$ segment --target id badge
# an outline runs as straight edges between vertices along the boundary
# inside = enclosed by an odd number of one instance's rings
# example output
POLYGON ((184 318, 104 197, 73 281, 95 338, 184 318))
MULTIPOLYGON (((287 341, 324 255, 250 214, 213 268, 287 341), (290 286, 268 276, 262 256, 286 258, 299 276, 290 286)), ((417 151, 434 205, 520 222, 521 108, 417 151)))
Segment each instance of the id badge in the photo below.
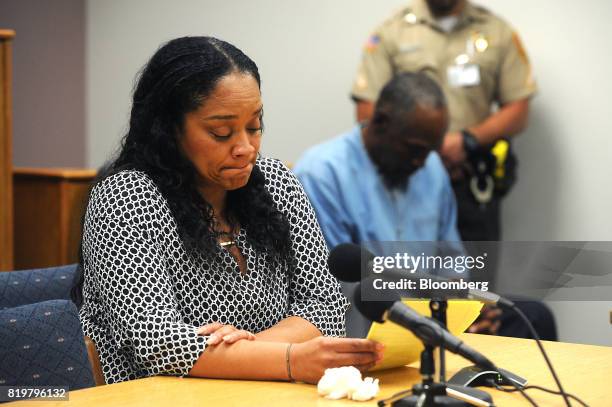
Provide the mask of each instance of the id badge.
POLYGON ((447 78, 448 82, 451 87, 461 87, 476 86, 480 84, 480 73, 479 66, 475 64, 463 64, 457 65, 449 66, 447 70, 447 78))

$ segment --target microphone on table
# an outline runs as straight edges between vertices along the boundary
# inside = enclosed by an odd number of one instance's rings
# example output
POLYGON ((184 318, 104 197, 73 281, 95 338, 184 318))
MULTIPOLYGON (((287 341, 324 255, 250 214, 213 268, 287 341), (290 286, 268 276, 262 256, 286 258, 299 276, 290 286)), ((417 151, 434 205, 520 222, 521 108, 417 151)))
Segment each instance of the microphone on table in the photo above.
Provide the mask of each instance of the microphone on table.
MULTIPOLYGON (((328 258, 328 265, 331 273, 340 280, 346 282, 361 282, 362 276, 367 277, 373 269, 372 265, 375 257, 373 253, 366 249, 358 245, 351 243, 344 243, 337 246, 332 249, 328 258)), ((445 290, 447 293, 446 297, 472 299, 479 300, 487 304, 498 304, 510 307, 514 306, 513 302, 498 295, 492 292, 469 288, 463 289, 445 290)), ((411 274, 403 270, 395 268, 385 268, 385 270, 380 276, 381 280, 385 278, 411 280, 416 281, 424 277, 428 278, 433 282, 446 283, 454 280, 439 276, 427 274, 411 274)))
MULTIPOLYGON (((385 301, 363 301, 361 294, 362 284, 366 282, 365 289, 372 288, 371 276, 360 283, 354 293, 354 303, 359 311, 370 320, 382 323, 386 321, 391 321, 409 330, 428 346, 442 346, 446 349, 463 357, 482 368, 496 370, 495 365, 482 354, 467 345, 457 337, 453 335, 441 326, 434 320, 420 314, 402 302, 398 294, 394 293, 394 299, 385 301)), ((389 297, 390 293, 386 292, 385 297, 389 297)))
MULTIPOLYGON (((515 386, 516 382, 509 378, 508 372, 501 371, 487 358, 479 352, 464 343, 445 329, 434 320, 420 314, 402 302, 400 296, 397 291, 388 289, 383 292, 374 288, 374 281, 381 277, 376 274, 372 275, 374 256, 371 252, 354 244, 341 244, 331 251, 328 262, 331 273, 340 280, 351 282, 361 281, 353 292, 353 304, 367 319, 381 323, 391 321, 409 330, 425 344, 431 346, 440 346, 469 360, 484 371, 494 371, 509 383, 515 386), (363 301, 362 296, 362 290, 371 290, 365 293, 367 299, 374 297, 375 301, 363 301), (385 301, 379 301, 384 296, 385 301), (362 274, 364 279, 360 281, 362 274)), ((494 293, 475 289, 454 290, 453 297, 476 299, 486 303, 504 305, 512 308, 516 308, 513 302, 494 293)), ((422 274, 421 277, 407 274, 406 270, 386 269, 383 274, 388 273, 388 277, 395 279, 400 278, 417 279, 425 276, 433 281, 445 282, 454 281, 443 277, 422 274)))

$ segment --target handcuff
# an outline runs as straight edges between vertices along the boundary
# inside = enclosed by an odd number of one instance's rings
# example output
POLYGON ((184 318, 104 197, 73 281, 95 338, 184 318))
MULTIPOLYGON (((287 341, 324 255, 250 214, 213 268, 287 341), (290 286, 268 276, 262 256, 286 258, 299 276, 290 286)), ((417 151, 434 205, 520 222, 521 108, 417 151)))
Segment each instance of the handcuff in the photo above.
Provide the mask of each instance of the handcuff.
POLYGON ((484 205, 491 201, 493 196, 494 188, 493 172, 495 168, 495 157, 486 149, 481 146, 473 133, 464 128, 461 132, 463 140, 463 146, 466 153, 467 159, 472 171, 469 182, 470 189, 477 202, 484 205))

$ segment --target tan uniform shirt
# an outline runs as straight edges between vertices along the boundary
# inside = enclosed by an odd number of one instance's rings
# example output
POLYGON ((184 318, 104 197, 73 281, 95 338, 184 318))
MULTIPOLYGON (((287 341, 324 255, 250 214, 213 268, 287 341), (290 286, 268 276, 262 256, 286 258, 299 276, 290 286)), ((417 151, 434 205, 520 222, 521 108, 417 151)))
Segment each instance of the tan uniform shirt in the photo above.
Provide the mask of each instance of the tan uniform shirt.
POLYGON ((383 86, 397 73, 425 71, 436 79, 444 91, 451 115, 450 131, 456 131, 480 123, 490 115, 493 103, 505 104, 531 96, 536 89, 527 55, 517 35, 507 23, 483 8, 467 3, 452 32, 444 32, 430 12, 425 0, 413 0, 412 5, 395 14, 381 25, 369 38, 364 49, 362 61, 352 91, 352 97, 374 102, 383 86))

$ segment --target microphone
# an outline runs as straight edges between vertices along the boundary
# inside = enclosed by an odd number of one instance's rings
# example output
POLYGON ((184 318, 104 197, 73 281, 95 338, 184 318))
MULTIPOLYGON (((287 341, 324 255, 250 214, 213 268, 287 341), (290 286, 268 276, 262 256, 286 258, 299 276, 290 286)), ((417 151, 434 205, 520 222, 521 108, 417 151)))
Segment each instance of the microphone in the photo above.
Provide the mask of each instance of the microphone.
POLYGON ((351 243, 343 243, 334 247, 331 251, 328 258, 328 265, 331 273, 340 280, 346 282, 360 282, 361 276, 366 274, 367 267, 374 259, 374 254, 358 245, 351 243))
MULTIPOLYGON (((362 275, 366 276, 370 274, 372 270, 372 264, 375 257, 373 253, 366 249, 358 245, 351 243, 343 243, 333 248, 328 258, 328 264, 330 272, 338 279, 345 282, 359 282, 362 275)), ((472 299, 479 300, 484 303, 493 305, 498 304, 504 305, 510 307, 514 305, 512 301, 504 298, 497 294, 490 291, 485 291, 471 288, 446 290, 446 297, 472 299)), ((434 282, 443 283, 448 283, 454 280, 439 276, 427 274, 412 274, 396 268, 386 268, 379 278, 397 279, 417 281, 425 277, 434 282)))
MULTIPOLYGON (((473 363, 485 369, 496 370, 495 365, 482 354, 467 345, 457 337, 453 335, 433 320, 420 314, 403 303, 396 292, 393 301, 363 301, 361 297, 361 291, 362 287, 360 282, 360 286, 354 291, 354 302, 357 308, 364 316, 370 320, 382 323, 388 320, 393 322, 411 331, 422 341, 427 345, 434 346, 441 346, 467 359, 473 363)), ((371 284, 367 284, 366 289, 372 287, 371 284)), ((371 277, 363 281, 365 282, 371 280, 371 277)))

